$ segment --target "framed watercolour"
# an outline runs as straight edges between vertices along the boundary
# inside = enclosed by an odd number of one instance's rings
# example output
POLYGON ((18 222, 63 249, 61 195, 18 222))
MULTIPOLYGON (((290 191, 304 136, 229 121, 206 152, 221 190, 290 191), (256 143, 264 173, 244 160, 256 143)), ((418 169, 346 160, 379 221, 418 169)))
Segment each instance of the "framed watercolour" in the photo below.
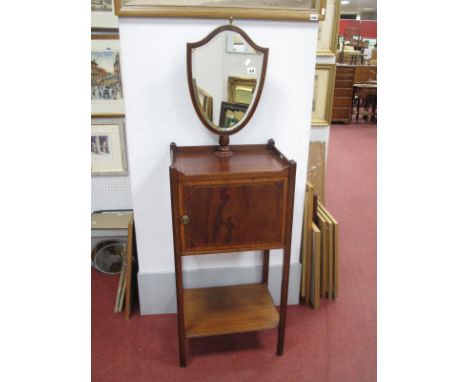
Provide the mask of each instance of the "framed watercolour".
POLYGON ((118 18, 115 14, 113 0, 91 0, 91 29, 118 29, 118 18))
POLYGON ((114 0, 116 12, 117 16, 140 17, 185 17, 196 18, 245 19, 290 20, 297 21, 317 21, 325 18, 325 0, 114 0))
POLYGON ((326 12, 327 16, 325 20, 319 22, 318 25, 317 51, 317 55, 322 56, 335 56, 337 49, 337 45, 341 3, 340 0, 326 0, 326 12))
POLYGON ((256 53, 255 52, 254 49, 238 34, 228 34, 226 40, 226 52, 229 53, 252 54, 256 53))
POLYGON ((92 175, 125 175, 128 173, 125 136, 124 116, 108 118, 93 117, 91 121, 91 171, 92 175))
POLYGON ((221 108, 219 126, 227 128, 227 127, 231 127, 239 123, 242 119, 249 106, 250 105, 235 103, 229 103, 223 101, 221 104, 221 108))
POLYGON ((119 36, 116 32, 115 34, 92 34, 91 65, 91 114, 97 115, 124 114, 124 107, 123 92, 120 68, 120 51, 119 36))
POLYGON ((317 64, 316 67, 315 74, 313 98, 312 109, 312 126, 326 126, 331 124, 332 105, 336 70, 336 65, 332 64, 317 64))

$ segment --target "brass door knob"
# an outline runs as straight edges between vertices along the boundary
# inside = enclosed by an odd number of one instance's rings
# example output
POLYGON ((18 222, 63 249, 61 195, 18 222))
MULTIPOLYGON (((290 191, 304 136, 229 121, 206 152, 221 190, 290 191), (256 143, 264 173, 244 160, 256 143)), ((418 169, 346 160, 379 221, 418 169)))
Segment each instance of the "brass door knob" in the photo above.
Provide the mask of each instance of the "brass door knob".
POLYGON ((189 217, 186 215, 185 215, 181 217, 181 221, 183 225, 184 223, 184 225, 189 223, 189 217))

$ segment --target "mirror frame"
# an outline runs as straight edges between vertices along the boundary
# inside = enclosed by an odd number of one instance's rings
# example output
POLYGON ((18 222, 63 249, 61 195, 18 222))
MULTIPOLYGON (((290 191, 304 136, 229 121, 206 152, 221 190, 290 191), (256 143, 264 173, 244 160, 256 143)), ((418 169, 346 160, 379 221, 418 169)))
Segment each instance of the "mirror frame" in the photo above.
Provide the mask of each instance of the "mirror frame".
POLYGON ((221 26, 215 29, 200 41, 192 43, 187 43, 186 51, 187 57, 187 76, 190 95, 195 110, 198 117, 205 127, 213 133, 222 136, 229 136, 238 132, 245 127, 255 112, 262 94, 267 69, 268 59, 268 55, 269 49, 260 46, 254 43, 247 33, 240 28, 230 24, 221 26), (240 123, 229 130, 222 131, 217 125, 212 122, 207 121, 202 112, 200 107, 198 98, 193 87, 192 62, 192 50, 198 48, 207 44, 215 37, 219 34, 226 31, 230 31, 238 33, 244 38, 246 42, 250 45, 257 51, 261 52, 264 56, 262 67, 262 72, 257 86, 256 95, 253 101, 249 107, 249 112, 240 122, 240 123))

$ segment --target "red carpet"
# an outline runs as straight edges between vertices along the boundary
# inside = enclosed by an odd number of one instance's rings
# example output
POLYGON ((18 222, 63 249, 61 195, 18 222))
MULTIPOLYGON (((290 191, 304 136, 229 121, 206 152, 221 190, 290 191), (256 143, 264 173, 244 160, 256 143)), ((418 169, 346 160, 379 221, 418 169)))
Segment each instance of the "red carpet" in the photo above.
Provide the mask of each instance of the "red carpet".
POLYGON ((176 315, 161 315, 141 316, 135 313, 129 321, 125 321, 122 315, 113 313, 118 276, 108 276, 92 270, 92 378, 93 382, 108 381, 116 382, 183 381, 277 381, 364 382, 376 381, 376 125, 334 125, 331 130, 327 179, 327 206, 341 225, 341 279, 339 300, 323 300, 318 311, 302 306, 290 306, 288 312, 284 357, 276 357, 276 330, 234 335, 195 339, 188 342, 188 366, 184 370, 178 366, 176 315))

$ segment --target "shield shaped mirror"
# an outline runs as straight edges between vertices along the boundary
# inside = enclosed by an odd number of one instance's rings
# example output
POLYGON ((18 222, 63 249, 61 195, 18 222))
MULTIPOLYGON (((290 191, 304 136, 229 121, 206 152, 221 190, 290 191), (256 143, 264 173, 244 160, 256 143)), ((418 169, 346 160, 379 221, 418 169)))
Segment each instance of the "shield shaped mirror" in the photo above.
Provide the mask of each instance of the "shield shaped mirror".
POLYGON ((202 123, 211 131, 220 136, 220 146, 227 146, 229 140, 228 136, 240 131, 249 121, 257 107, 262 91, 266 73, 268 57, 268 48, 263 48, 255 44, 243 30, 233 25, 226 25, 215 29, 206 37, 198 42, 187 44, 187 70, 190 93, 195 110, 202 123))

